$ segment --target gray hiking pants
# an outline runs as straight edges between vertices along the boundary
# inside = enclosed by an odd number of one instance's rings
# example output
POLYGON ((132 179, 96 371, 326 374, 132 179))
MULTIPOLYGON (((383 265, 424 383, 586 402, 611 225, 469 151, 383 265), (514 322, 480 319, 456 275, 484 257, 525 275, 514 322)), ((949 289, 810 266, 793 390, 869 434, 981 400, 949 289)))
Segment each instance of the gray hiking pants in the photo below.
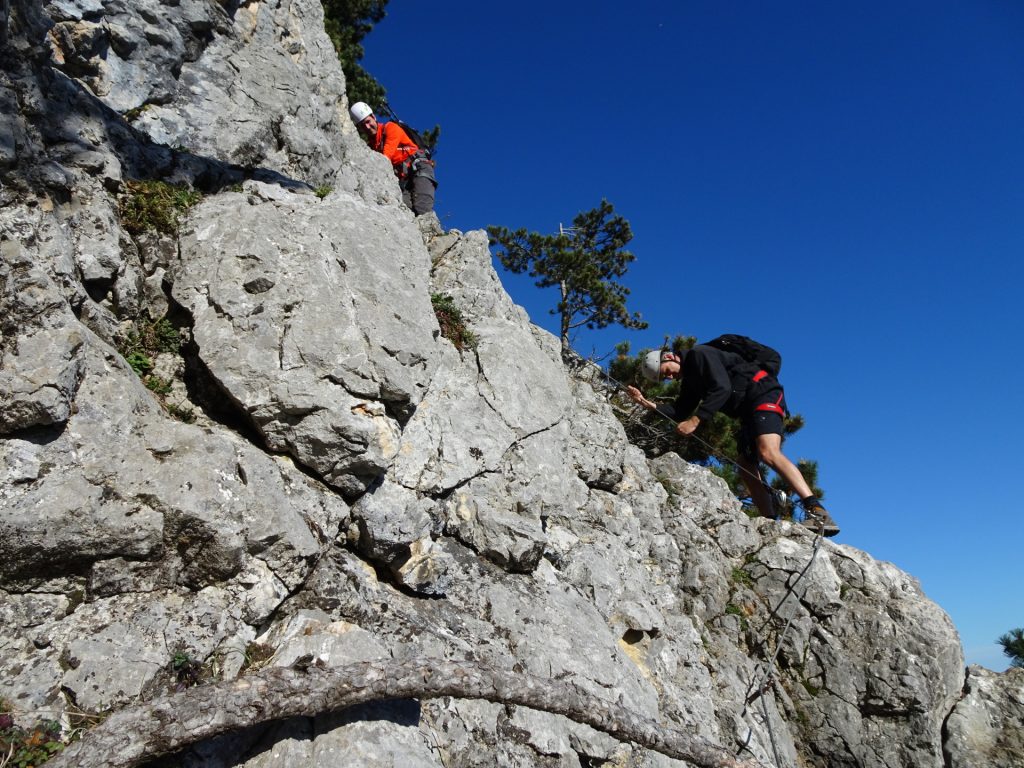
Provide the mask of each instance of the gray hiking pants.
POLYGON ((434 176, 433 164, 427 160, 418 158, 413 161, 411 173, 400 185, 403 197, 403 202, 418 216, 433 210, 437 183, 434 176))

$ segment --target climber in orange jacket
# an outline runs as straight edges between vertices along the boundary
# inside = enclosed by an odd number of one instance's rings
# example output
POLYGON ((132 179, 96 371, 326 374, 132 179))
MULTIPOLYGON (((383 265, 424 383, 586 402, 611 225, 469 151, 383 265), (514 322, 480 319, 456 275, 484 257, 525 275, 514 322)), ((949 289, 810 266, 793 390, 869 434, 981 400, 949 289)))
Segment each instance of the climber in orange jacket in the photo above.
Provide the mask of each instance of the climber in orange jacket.
POLYGON ((434 165, 426 151, 420 148, 397 122, 391 121, 384 123, 379 122, 370 107, 363 102, 357 102, 350 107, 350 114, 358 129, 368 140, 373 149, 385 155, 392 163, 406 205, 418 216, 433 210, 437 182, 434 175, 434 165))

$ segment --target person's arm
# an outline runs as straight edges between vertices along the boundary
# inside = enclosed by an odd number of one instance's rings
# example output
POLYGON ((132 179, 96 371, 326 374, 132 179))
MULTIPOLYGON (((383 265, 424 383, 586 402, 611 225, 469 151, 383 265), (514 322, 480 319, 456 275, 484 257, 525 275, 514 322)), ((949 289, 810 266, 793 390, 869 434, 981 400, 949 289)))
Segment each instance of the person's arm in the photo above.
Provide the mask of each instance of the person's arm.
MULTIPOLYGON (((633 401, 650 410, 656 410, 673 420, 677 420, 679 411, 677 409, 679 401, 677 398, 676 404, 657 404, 645 398, 638 388, 629 385, 625 390, 633 401)), ((677 432, 685 436, 693 433, 700 424, 700 418, 694 414, 687 419, 679 422, 676 427, 677 432)), ((696 406, 692 406, 682 413, 691 413, 696 406)))
POLYGON ((636 403, 650 410, 656 409, 656 404, 645 398, 640 390, 634 386, 626 386, 626 394, 636 403))
POLYGON ((397 123, 390 122, 383 124, 383 131, 384 139, 382 153, 395 165, 402 163, 410 156, 418 151, 418 147, 414 144, 403 129, 397 123))
POLYGON ((684 390, 680 394, 681 400, 686 392, 686 384, 694 385, 699 381, 700 395, 694 402, 692 408, 696 410, 696 416, 702 419, 709 419, 728 402, 732 392, 731 378, 725 366, 722 354, 714 349, 702 346, 698 346, 693 348, 687 356, 686 362, 690 370, 684 370, 683 375, 684 390))

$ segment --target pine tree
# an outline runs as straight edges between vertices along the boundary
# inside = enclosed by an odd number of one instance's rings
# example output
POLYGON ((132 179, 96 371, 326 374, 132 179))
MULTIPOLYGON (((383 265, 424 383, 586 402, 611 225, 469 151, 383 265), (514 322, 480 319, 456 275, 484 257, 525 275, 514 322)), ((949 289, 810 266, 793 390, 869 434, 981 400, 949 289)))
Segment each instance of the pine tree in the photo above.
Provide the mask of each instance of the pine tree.
POLYGON ((384 102, 386 94, 385 88, 359 65, 365 51, 360 43, 376 24, 386 16, 385 6, 389 0, 322 0, 325 19, 325 28, 334 46, 346 78, 346 89, 350 103, 362 101, 374 108, 384 102))
POLYGON ((559 303, 550 313, 559 317, 559 331, 564 354, 570 351, 573 332, 581 326, 596 330, 615 323, 634 330, 648 327, 638 313, 630 314, 624 305, 630 290, 616 281, 623 276, 635 256, 623 248, 632 238, 631 227, 625 218, 614 214, 613 205, 603 199, 597 208, 577 214, 570 229, 555 235, 546 235, 521 229, 513 231, 503 227, 489 226, 490 245, 498 248, 496 255, 505 268, 517 274, 528 272, 540 288, 557 287, 560 293, 559 303))
POLYGON ((1020 628, 1015 628, 1000 637, 998 641, 1002 646, 1005 655, 1011 659, 1011 666, 1017 668, 1024 668, 1024 629, 1020 628))

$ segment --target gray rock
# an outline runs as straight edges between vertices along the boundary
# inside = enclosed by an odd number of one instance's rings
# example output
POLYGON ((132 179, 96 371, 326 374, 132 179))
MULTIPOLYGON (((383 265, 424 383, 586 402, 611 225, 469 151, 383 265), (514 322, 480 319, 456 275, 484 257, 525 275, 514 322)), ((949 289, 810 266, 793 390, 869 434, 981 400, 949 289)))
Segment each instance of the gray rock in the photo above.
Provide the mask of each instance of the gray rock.
MULTIPOLYGON (((63 646, 61 660, 66 669, 62 682, 77 705, 88 711, 99 711, 114 705, 123 705, 140 695, 163 673, 171 669, 176 653, 200 662, 211 655, 219 643, 236 631, 239 618, 231 606, 230 596, 219 590, 207 589, 189 597, 167 592, 157 601, 153 595, 98 601, 81 607, 74 615, 53 627, 51 637, 53 644, 63 646)), ((167 686, 173 688, 173 680, 169 676, 167 686)))
POLYGON ((451 572, 456 566, 453 559, 442 546, 437 544, 431 538, 423 538, 410 545, 408 558, 393 568, 395 578, 402 585, 420 594, 436 596, 443 596, 451 588, 451 572))
POLYGON ((46 5, 47 12, 54 18, 60 20, 71 20, 78 21, 89 15, 97 14, 102 11, 103 6, 100 0, 54 0, 46 5))
POLYGON ((351 510, 353 520, 358 529, 358 546, 369 558, 389 564, 409 556, 412 544, 426 537, 435 525, 430 513, 435 503, 395 483, 385 482, 363 495, 351 510))
POLYGON ((539 514, 522 509, 511 499, 505 496, 508 487, 500 476, 486 475, 475 479, 454 494, 445 504, 446 530, 484 557, 511 571, 530 572, 537 566, 543 554, 546 540, 539 514))
POLYGON ((497 471, 506 452, 516 439, 514 430, 496 415, 486 399, 477 389, 479 374, 472 353, 460 354, 448 345, 441 347, 437 368, 430 385, 402 432, 400 447, 391 466, 390 475, 396 482, 439 497, 484 472, 497 471))
POLYGON ((443 768, 444 764, 433 752, 431 741, 417 726, 418 708, 414 703, 396 702, 359 707, 337 715, 327 715, 309 720, 291 720, 268 734, 269 748, 249 760, 235 764, 243 768, 288 768, 299 765, 315 768, 330 768, 342 764, 396 768, 443 768))
POLYGON ((62 424, 69 418, 81 375, 80 355, 83 339, 76 320, 43 271, 20 246, 17 241, 8 240, 0 244, 0 312, 4 319, 0 325, 0 435, 39 426, 62 424))
POLYGON ((948 768, 972 768, 977 765, 992 768, 1013 768, 1024 764, 1024 669, 1012 668, 1000 675, 978 666, 973 665, 967 668, 964 696, 955 706, 945 723, 946 739, 944 746, 948 768))
POLYGON ((399 419, 418 404, 436 363, 434 356, 436 323, 425 291, 427 258, 412 222, 367 207, 354 197, 335 195, 328 202, 297 194, 278 202, 230 193, 207 200, 192 214, 172 276, 174 298, 192 314, 200 358, 215 380, 261 432, 271 449, 286 452, 348 495, 360 493, 384 471, 399 450, 399 419), (390 257, 393 248, 402 248, 412 258, 403 262, 390 257), (252 292, 253 280, 262 277, 267 290, 252 292))
POLYGON ((332 44, 324 33, 321 5, 311 0, 277 0, 273 3, 238 8, 229 21, 214 3, 183 3, 186 18, 165 9, 159 15, 179 19, 176 28, 152 19, 151 25, 167 34, 187 22, 187 33, 180 49, 171 41, 149 36, 134 49, 121 71, 110 71, 109 101, 118 109, 155 101, 157 93, 146 94, 143 85, 159 84, 169 95, 142 112, 133 123, 160 144, 186 147, 193 153, 252 168, 262 167, 315 184, 331 183, 331 170, 359 146, 342 140, 343 133, 354 134, 344 99, 344 85, 332 44), (156 67, 179 73, 173 83, 152 76, 156 67), (197 14, 195 9, 206 7, 209 11, 197 14), (216 30, 216 34, 203 33, 204 28, 216 30))

